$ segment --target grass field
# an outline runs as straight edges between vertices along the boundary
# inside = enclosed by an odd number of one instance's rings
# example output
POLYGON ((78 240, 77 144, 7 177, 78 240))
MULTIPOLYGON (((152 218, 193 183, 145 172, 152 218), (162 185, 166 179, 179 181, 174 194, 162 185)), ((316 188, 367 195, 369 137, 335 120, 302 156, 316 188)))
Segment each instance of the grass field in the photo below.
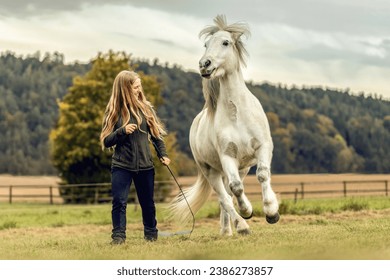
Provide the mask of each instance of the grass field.
MULTIPOLYGON (((295 203, 290 200, 281 201, 281 221, 274 225, 267 224, 261 212, 261 204, 254 204, 255 216, 248 222, 251 228, 251 235, 241 236, 235 233, 232 237, 220 237, 219 232, 218 205, 214 202, 207 203, 197 215, 195 230, 191 236, 180 236, 160 237, 156 243, 148 243, 143 240, 140 208, 133 205, 128 206, 128 216, 127 243, 122 246, 113 246, 109 245, 111 228, 110 205, 86 205, 80 206, 68 205, 16 204, 1 204, 0 229, 0 259, 70 259, 74 260, 95 259, 259 259, 390 259, 390 199, 386 197, 363 197, 319 200, 315 199, 302 200, 295 203)), ((159 231, 171 231, 191 228, 191 224, 181 228, 166 220, 164 205, 158 205, 159 231)))

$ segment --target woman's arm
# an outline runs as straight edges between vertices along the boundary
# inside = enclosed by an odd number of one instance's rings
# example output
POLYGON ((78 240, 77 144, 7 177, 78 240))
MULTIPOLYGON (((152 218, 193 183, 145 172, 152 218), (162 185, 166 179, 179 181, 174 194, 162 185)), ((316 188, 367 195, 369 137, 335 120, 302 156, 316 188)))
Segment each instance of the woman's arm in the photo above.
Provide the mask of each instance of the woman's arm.
POLYGON ((165 143, 161 139, 151 136, 151 138, 153 145, 154 146, 160 160, 163 164, 168 166, 170 164, 170 160, 166 152, 165 143))
POLYGON ((166 150, 165 144, 164 141, 151 135, 151 140, 154 146, 159 158, 168 157, 166 150))
POLYGON ((111 147, 115 145, 122 139, 126 136, 126 131, 125 127, 120 127, 107 136, 104 140, 104 146, 107 148, 111 147))

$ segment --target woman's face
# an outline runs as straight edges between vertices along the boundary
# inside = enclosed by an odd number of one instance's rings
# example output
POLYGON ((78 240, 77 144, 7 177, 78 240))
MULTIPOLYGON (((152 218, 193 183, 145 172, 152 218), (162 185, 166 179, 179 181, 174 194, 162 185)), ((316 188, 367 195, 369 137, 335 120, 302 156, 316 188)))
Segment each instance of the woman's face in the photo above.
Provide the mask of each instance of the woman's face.
POLYGON ((141 93, 142 87, 141 81, 140 79, 136 79, 132 85, 132 93, 136 96, 134 97, 138 98, 140 93, 141 93))

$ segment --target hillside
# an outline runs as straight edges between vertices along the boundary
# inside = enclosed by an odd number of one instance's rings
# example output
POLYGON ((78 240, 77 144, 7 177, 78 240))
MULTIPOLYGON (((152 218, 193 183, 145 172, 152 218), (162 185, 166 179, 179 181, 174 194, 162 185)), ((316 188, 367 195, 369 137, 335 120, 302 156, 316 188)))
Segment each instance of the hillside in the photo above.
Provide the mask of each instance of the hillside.
MULTIPOLYGON (((285 173, 330 172, 334 173, 347 172, 385 173, 390 171, 390 103, 374 96, 354 95, 347 91, 340 91, 323 88, 287 88, 280 85, 260 84, 249 83, 248 87, 261 102, 269 119, 275 146, 273 164, 272 168, 274 173, 285 173)), ((29 57, 18 57, 11 53, 5 53, 0 56, 0 173, 35 175, 56 173, 50 162, 48 135, 55 123, 58 116, 57 100, 62 98, 72 84, 73 77, 85 74, 90 68, 91 64, 64 64, 62 55, 56 53, 52 55, 48 54, 42 57, 39 53, 29 57)), ((203 95, 201 91, 201 77, 196 73, 183 71, 179 66, 170 67, 146 61, 134 61, 140 70, 149 75, 155 75, 162 86, 163 105, 159 105, 158 112, 169 130, 176 133, 179 149, 189 155, 188 132, 193 119, 203 106, 203 95)))

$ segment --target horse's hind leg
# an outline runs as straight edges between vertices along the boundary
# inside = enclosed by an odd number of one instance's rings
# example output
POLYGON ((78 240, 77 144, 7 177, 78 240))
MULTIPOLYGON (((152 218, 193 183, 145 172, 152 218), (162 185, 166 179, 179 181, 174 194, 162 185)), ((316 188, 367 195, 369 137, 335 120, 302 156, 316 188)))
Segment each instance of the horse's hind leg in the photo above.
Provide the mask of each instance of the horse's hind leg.
POLYGON ((263 144, 259 149, 259 154, 256 174, 258 181, 262 184, 263 204, 263 210, 266 216, 267 222, 272 224, 278 222, 279 218, 278 208, 279 208, 278 202, 275 194, 271 186, 271 171, 270 173, 272 154, 272 144, 268 145, 263 144))
MULTIPOLYGON (((221 205, 220 208, 220 220, 221 232, 220 230, 221 235, 225 235, 230 236, 232 235, 232 231, 230 221, 230 216, 221 205)), ((232 195, 233 195, 231 191, 228 187, 228 185, 227 178, 224 176, 222 176, 223 183, 226 191, 229 194, 231 202, 232 200, 232 195)))
POLYGON ((230 222, 230 218, 229 214, 225 210, 223 207, 220 207, 220 218, 221 232, 220 230, 221 235, 231 236, 232 235, 232 231, 230 222))

